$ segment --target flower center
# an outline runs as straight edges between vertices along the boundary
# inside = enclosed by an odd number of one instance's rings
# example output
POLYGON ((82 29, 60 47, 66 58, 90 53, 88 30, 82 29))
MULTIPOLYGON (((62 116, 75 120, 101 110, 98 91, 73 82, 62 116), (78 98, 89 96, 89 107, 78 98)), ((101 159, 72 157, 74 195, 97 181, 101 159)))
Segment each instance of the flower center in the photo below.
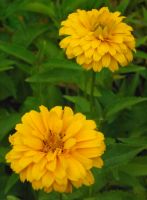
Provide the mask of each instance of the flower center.
POLYGON ((104 41, 106 39, 107 35, 107 27, 104 25, 100 24, 98 25, 93 28, 94 36, 98 39, 102 41, 104 41))
POLYGON ((50 151, 55 152, 57 148, 58 149, 62 149, 61 150, 63 149, 63 145, 62 138, 59 136, 53 135, 55 134, 50 134, 49 139, 48 140, 44 140, 43 143, 43 152, 47 153, 48 152, 50 151))

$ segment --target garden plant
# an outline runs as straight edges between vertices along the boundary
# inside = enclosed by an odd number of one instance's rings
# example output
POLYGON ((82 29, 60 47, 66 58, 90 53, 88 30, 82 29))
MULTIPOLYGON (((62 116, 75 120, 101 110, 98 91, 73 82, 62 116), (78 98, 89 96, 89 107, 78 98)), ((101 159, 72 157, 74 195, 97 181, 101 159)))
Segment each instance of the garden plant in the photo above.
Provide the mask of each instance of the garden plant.
POLYGON ((147 2, 142 0, 14 0, 0 0, 0 124, 0 200, 147 200, 147 195, 147 62, 147 2))

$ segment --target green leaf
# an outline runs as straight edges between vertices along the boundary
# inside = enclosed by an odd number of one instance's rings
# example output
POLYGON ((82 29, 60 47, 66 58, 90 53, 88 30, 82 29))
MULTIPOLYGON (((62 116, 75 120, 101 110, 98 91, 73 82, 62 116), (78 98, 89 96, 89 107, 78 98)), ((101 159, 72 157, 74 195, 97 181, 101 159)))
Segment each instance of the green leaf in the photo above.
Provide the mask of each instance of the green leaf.
POLYGON ((15 197, 17 196, 8 195, 6 199, 7 200, 20 200, 20 198, 15 197))
POLYGON ((6 162, 5 157, 6 153, 8 152, 9 148, 7 147, 0 146, 0 163, 5 163, 6 162))
POLYGON ((5 42, 0 41, 0 50, 5 52, 6 53, 11 55, 24 61, 30 64, 33 64, 36 58, 35 57, 32 52, 31 52, 22 46, 16 44, 12 44, 5 42))
POLYGON ((14 68, 10 65, 16 64, 15 63, 15 62, 11 60, 5 59, 0 59, 0 72, 12 69, 14 68))
POLYGON ((27 0, 23 0, 21 1, 15 0, 14 2, 7 4, 7 7, 4 11, 4 17, 7 18, 10 16, 11 16, 16 12, 22 9, 24 5, 24 2, 27 0))
POLYGON ((130 174, 132 176, 147 176, 147 166, 146 168, 147 164, 147 157, 143 156, 143 158, 141 155, 141 157, 134 159, 135 160, 130 163, 124 166, 123 166, 121 170, 128 174, 130 174))
POLYGON ((7 66, 5 67, 0 67, 0 72, 5 71, 12 69, 14 68, 11 66, 7 66))
POLYGON ((9 191, 16 183, 19 179, 19 176, 17 174, 13 174, 8 178, 7 183, 5 187, 4 193, 7 194, 9 191))
POLYGON ((34 25, 30 25, 32 26, 26 25, 28 26, 23 26, 23 28, 19 28, 21 29, 17 31, 14 35, 12 39, 14 43, 18 44, 16 45, 22 45, 20 46, 26 47, 30 45, 36 37, 37 37, 45 32, 49 29, 49 26, 48 25, 36 24, 34 25))
POLYGON ((24 112, 26 112, 33 109, 38 109, 38 108, 40 105, 41 104, 38 98, 32 96, 28 96, 24 102, 23 104, 23 108, 22 108, 24 112))
POLYGON ((130 2, 130 0, 122 0, 124 1, 120 1, 120 3, 117 7, 116 10, 121 11, 119 12, 124 13, 128 6, 130 2))
POLYGON ((41 41, 40 39, 37 45, 38 49, 41 49, 42 47, 44 55, 47 57, 49 57, 49 58, 45 64, 45 65, 49 64, 49 65, 53 64, 54 65, 62 63, 67 63, 67 62, 70 63, 70 61, 68 62, 66 59, 64 60, 60 58, 64 58, 63 53, 56 42, 52 41, 46 40, 41 39, 41 41))
POLYGON ((129 64, 131 65, 125 67, 121 67, 118 71, 117 73, 116 71, 116 75, 118 73, 129 73, 140 72, 141 70, 141 72, 147 69, 143 66, 133 64, 129 64))
POLYGON ((38 196, 38 200, 55 200, 59 198, 60 194, 56 192, 46 193, 45 192, 40 190, 38 196))
POLYGON ((90 104, 88 100, 83 97, 79 96, 72 96, 64 95, 65 99, 66 99, 75 104, 76 110, 76 111, 85 113, 88 112, 86 113, 90 112, 90 104))
POLYGON ((14 96, 12 97, 16 98, 16 88, 14 82, 11 77, 12 76, 10 76, 6 73, 5 72, 1 72, 0 75, 0 100, 3 100, 7 98, 7 97, 14 96))
POLYGON ((88 7, 92 9, 94 8, 98 9, 101 5, 102 6, 103 3, 105 3, 105 0, 101 0, 97 1, 98 0, 94 0, 92 1, 88 1, 88 7))
POLYGON ((2 67, 6 66, 9 66, 10 64, 10 66, 15 64, 15 61, 3 58, 3 59, 0 60, 0 67, 4 66, 2 67))
POLYGON ((16 113, 13 113, 7 116, 4 116, 4 117, 0 119, 0 131, 1 129, 0 138, 0 142, 6 135, 7 134, 8 134, 11 129, 15 127, 16 123, 18 123, 20 119, 20 114, 16 113))
POLYGON ((119 182, 121 185, 125 185, 127 188, 128 186, 133 188, 133 190, 136 189, 134 190, 138 189, 136 190, 142 190, 142 192, 145 192, 145 189, 138 178, 134 176, 129 175, 131 174, 125 173, 122 169, 124 166, 125 168, 125 164, 121 167, 120 165, 119 170, 119 182))
POLYGON ((54 22, 56 26, 59 26, 58 21, 56 19, 56 14, 54 5, 51 1, 49 2, 48 0, 48 5, 46 5, 40 2, 30 2, 25 4, 23 8, 25 10, 38 13, 44 14, 50 17, 54 22))
POLYGON ((147 41, 147 36, 143 36, 145 37, 138 38, 136 42, 136 47, 141 47, 139 46, 144 45, 147 41))
POLYGON ((136 51, 135 57, 140 58, 147 59, 147 53, 146 53, 142 51, 137 50, 137 53, 136 51))
POLYGON ((124 200, 126 199, 133 200, 131 197, 130 193, 129 192, 116 190, 111 190, 113 191, 106 191, 99 193, 97 193, 95 197, 85 198, 83 199, 86 200, 124 200))
POLYGON ((147 146, 146 140, 147 142, 147 137, 145 136, 138 137, 134 137, 134 134, 133 137, 125 138, 119 138, 119 140, 126 144, 131 145, 129 146, 134 146, 143 147, 147 146))
POLYGON ((66 83, 77 83, 77 85, 82 75, 83 74, 79 71, 81 70, 71 69, 64 69, 56 68, 45 72, 43 72, 36 74, 31 77, 27 78, 27 80, 26 81, 34 83, 38 82, 43 83, 57 83, 61 82, 66 83))
MULTIPOLYGON (((140 81, 140 75, 139 73, 135 73, 130 75, 131 78, 129 80, 125 77, 123 77, 123 80, 121 86, 120 86, 118 94, 122 96, 122 95, 125 96, 131 96, 135 95, 135 94, 137 90, 138 85, 140 81), (128 86, 129 84, 129 88, 128 86)), ((125 75, 128 76, 128 73, 125 75)))
POLYGON ((145 22, 147 21, 147 10, 144 6, 143 8, 143 14, 145 22))
MULTIPOLYGON (((48 61, 43 64, 42 65, 42 71, 46 71, 51 69, 58 68, 61 72, 62 68, 68 69, 66 70, 70 69, 69 70, 71 69, 76 70, 83 71, 81 67, 82 66, 80 66, 74 62, 72 61, 66 60, 65 58, 65 60, 57 58, 50 58, 48 61)), ((55 51, 57 51, 56 49, 55 51)))
POLYGON ((121 144, 112 144, 107 146, 106 152, 105 152, 103 157, 104 159, 104 166, 102 170, 103 171, 110 169, 112 169, 116 167, 121 166, 127 163, 135 157, 138 153, 142 151, 145 147, 133 147, 129 145, 119 143, 121 144))
POLYGON ((66 1, 68 0, 64 0, 62 6, 63 9, 64 7, 64 12, 67 13, 72 12, 70 11, 75 11, 77 9, 81 7, 81 6, 86 4, 87 0, 73 0, 75 1, 71 0, 66 1))
POLYGON ((122 98, 117 100, 112 104, 114 105, 112 105, 106 109, 106 117, 107 119, 116 114, 122 110, 130 107, 141 102, 146 101, 147 101, 147 98, 143 97, 122 97, 122 98))
POLYGON ((23 8, 24 10, 31 11, 39 13, 48 15, 49 16, 55 16, 55 13, 52 6, 51 8, 51 5, 53 6, 53 4, 48 5, 48 6, 42 3, 38 2, 33 2, 29 3, 26 3, 23 8))

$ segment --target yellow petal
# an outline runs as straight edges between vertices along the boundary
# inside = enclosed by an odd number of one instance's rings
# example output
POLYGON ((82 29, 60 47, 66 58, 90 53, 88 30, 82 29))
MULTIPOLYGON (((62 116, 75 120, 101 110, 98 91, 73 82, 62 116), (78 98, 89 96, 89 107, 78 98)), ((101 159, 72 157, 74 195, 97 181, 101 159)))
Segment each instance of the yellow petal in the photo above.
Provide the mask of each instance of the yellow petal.
POLYGON ((22 171, 21 171, 19 175, 20 177, 21 182, 24 182, 26 179, 26 172, 28 171, 24 170, 22 171))
POLYGON ((123 42, 123 38, 122 35, 117 34, 115 35, 114 35, 110 37, 113 42, 116 43, 122 43, 123 42))
POLYGON ((65 192, 70 193, 72 193, 72 186, 71 182, 68 181, 68 182, 65 192))
POLYGON ((55 172, 57 161, 56 157, 55 159, 49 162, 48 163, 46 166, 47 169, 53 172, 54 170, 55 172))
POLYGON ((115 55, 115 59, 123 66, 127 65, 127 62, 128 64, 126 57, 122 54, 118 53, 115 55))
POLYGON ((62 106, 57 106, 53 107, 50 111, 51 113, 52 111, 56 113, 60 119, 62 118, 63 110, 62 111, 62 106))
POLYGON ((118 70, 118 65, 117 61, 112 58, 111 57, 111 61, 109 67, 111 71, 115 71, 118 70))
POLYGON ((50 187, 52 184, 54 180, 54 176, 52 172, 48 171, 49 172, 46 172, 42 178, 42 183, 44 186, 45 187, 50 187))
POLYGON ((32 181, 32 186, 35 190, 42 189, 43 188, 42 184, 40 180, 36 180, 32 181))
POLYGON ((80 120, 76 120, 78 121, 73 121, 69 126, 65 133, 65 136, 63 137, 63 141, 65 141, 71 137, 74 137, 72 136, 76 135, 77 132, 82 128, 83 124, 84 123, 80 120))
POLYGON ((24 137, 23 139, 22 137, 23 144, 31 148, 32 149, 41 150, 43 146, 43 144, 41 140, 35 137, 24 137))
POLYGON ((94 61, 99 61, 101 59, 101 55, 96 51, 94 51, 93 56, 94 61))
POLYGON ((76 143, 76 139, 74 138, 69 138, 69 139, 65 141, 64 145, 64 149, 69 149, 73 147, 76 143))
POLYGON ((29 115, 32 121, 33 127, 38 129, 40 132, 44 132, 45 130, 45 129, 42 118, 41 117, 40 113, 37 112, 33 110, 31 111, 30 111, 29 115))
POLYGON ((49 116, 49 110, 44 106, 42 105, 38 108, 40 108, 42 119, 47 132, 48 132, 49 128, 48 124, 49 116))
POLYGON ((91 42, 91 44, 92 48, 96 49, 100 44, 100 41, 99 40, 95 40, 91 42))
POLYGON ((92 159, 93 163, 93 166, 99 168, 101 168, 103 165, 103 160, 99 157, 95 158, 92 159))
POLYGON ((133 55, 131 51, 127 51, 127 53, 125 55, 126 59, 127 57, 128 62, 132 61, 133 59, 133 55))
POLYGON ((92 65, 94 71, 97 72, 101 71, 101 70, 103 66, 101 60, 98 62, 93 62, 92 65))
POLYGON ((65 192, 66 191, 66 187, 68 186, 64 185, 59 185, 58 183, 54 182, 53 187, 55 191, 60 192, 65 192))
POLYGON ((87 58, 91 58, 94 53, 94 49, 92 48, 88 49, 86 52, 85 50, 85 55, 87 58))
POLYGON ((67 175, 70 180, 76 181, 80 178, 86 175, 86 172, 84 168, 81 164, 81 163, 74 159, 70 157, 67 159, 68 164, 67 175))
POLYGON ((103 66, 108 67, 110 63, 111 59, 109 54, 105 54, 102 58, 102 62, 103 66))
POLYGON ((14 144, 14 139, 15 141, 14 137, 15 139, 15 134, 11 135, 9 137, 9 142, 12 144, 14 144))
POLYGON ((77 149, 86 148, 93 148, 98 147, 100 143, 99 144, 99 140, 97 140, 96 136, 95 139, 86 141, 78 142, 77 141, 76 147, 77 149))
POLYGON ((89 158, 93 158, 98 156, 100 151, 99 148, 84 148, 82 149, 78 149, 79 154, 81 154, 86 157, 89 158))
POLYGON ((35 164, 33 165, 31 170, 29 169, 27 169, 31 171, 31 174, 32 178, 30 179, 34 180, 32 179, 38 180, 45 174, 46 170, 40 169, 40 163, 35 164))
POLYGON ((32 159, 34 163, 38 163, 42 161, 42 165, 44 166, 43 164, 45 163, 43 161, 45 161, 46 164, 46 161, 44 157, 45 157, 45 153, 44 152, 36 152, 36 154, 33 156, 33 159, 32 159), (44 160, 42 161, 42 160, 44 160))
POLYGON ((23 169, 32 163, 32 158, 28 157, 29 158, 24 158, 22 157, 18 162, 19 171, 23 170, 23 169))
POLYGON ((71 108, 69 107, 64 107, 63 116, 62 118, 63 122, 63 130, 65 130, 68 126, 73 118, 73 112, 71 108))
POLYGON ((61 181, 64 177, 65 179, 66 173, 65 168, 63 164, 62 165, 62 160, 58 159, 57 158, 57 163, 56 167, 55 178, 61 179, 61 181))
POLYGON ((77 56, 76 60, 79 65, 80 63, 80 65, 84 63, 85 61, 85 56, 86 55, 82 54, 78 56, 77 56))
POLYGON ((97 48, 98 54, 102 55, 106 54, 109 50, 109 47, 107 43, 103 42, 101 42, 101 43, 97 48))
POLYGON ((84 123, 84 128, 87 129, 96 129, 96 125, 95 121, 91 120, 86 120, 84 123))
POLYGON ((74 116, 73 120, 81 120, 84 124, 85 119, 86 121, 86 116, 81 113, 76 113, 74 116))
POLYGON ((71 37, 69 36, 61 40, 60 44, 59 44, 61 48, 67 48, 71 40, 71 37))
POLYGON ((82 48, 79 46, 75 47, 72 49, 74 55, 77 56, 82 54, 83 52, 82 48))
POLYGON ((78 188, 82 186, 83 182, 80 178, 78 181, 71 181, 73 186, 76 188, 78 188))
POLYGON ((86 157, 85 157, 78 153, 78 151, 76 151, 72 152, 73 159, 74 158, 80 162, 81 164, 82 162, 82 164, 85 168, 86 169, 90 169, 91 168, 93 163, 91 159, 89 159, 86 157))
POLYGON ((89 171, 88 171, 86 176, 84 180, 83 179, 83 184, 87 185, 88 186, 92 185, 94 182, 94 178, 91 172, 89 171))
POLYGON ((62 133, 61 132, 63 124, 61 119, 60 119, 56 113, 57 112, 51 111, 50 110, 49 117, 49 121, 48 122, 51 133, 56 134, 62 133))
POLYGON ((75 136, 75 137, 78 143, 79 142, 89 140, 95 139, 97 135, 97 132, 94 130, 85 130, 78 132, 75 136))

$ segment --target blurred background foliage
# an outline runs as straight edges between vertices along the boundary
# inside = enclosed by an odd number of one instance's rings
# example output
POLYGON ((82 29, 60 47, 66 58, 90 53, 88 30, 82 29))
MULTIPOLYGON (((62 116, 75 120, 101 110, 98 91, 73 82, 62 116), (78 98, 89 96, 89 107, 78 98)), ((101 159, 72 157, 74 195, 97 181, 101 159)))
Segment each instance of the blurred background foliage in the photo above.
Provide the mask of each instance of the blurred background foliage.
POLYGON ((50 108, 56 105, 69 105, 73 107, 76 112, 83 112, 87 117, 96 120, 98 128, 105 134, 107 146, 107 151, 103 157, 105 162, 104 168, 100 170, 94 170, 96 182, 90 189, 85 187, 75 190, 70 194, 63 194, 63 200, 70 200, 146 200, 147 198, 147 95, 147 21, 147 0, 135 0, 131 1, 127 0, 57 0, 0 0, 0 103, 0 200, 52 200, 60 198, 58 193, 45 194, 43 191, 34 192, 28 183, 21 184, 17 175, 13 174, 9 167, 5 162, 5 154, 9 150, 8 135, 14 132, 15 124, 20 121, 21 115, 31 109, 38 109, 39 104, 44 104, 50 108), (89 101, 90 97, 91 71, 85 71, 73 61, 68 61, 58 44, 61 38, 58 33, 61 21, 65 19, 72 12, 79 8, 89 10, 93 8, 99 8, 103 6, 108 6, 111 11, 119 10, 127 17, 125 21, 134 28, 134 34, 136 38, 136 51, 133 62, 127 67, 123 68, 116 72, 112 73, 105 69, 96 75, 96 82, 94 90, 95 102, 95 109, 91 114, 90 109, 90 105, 89 101))

